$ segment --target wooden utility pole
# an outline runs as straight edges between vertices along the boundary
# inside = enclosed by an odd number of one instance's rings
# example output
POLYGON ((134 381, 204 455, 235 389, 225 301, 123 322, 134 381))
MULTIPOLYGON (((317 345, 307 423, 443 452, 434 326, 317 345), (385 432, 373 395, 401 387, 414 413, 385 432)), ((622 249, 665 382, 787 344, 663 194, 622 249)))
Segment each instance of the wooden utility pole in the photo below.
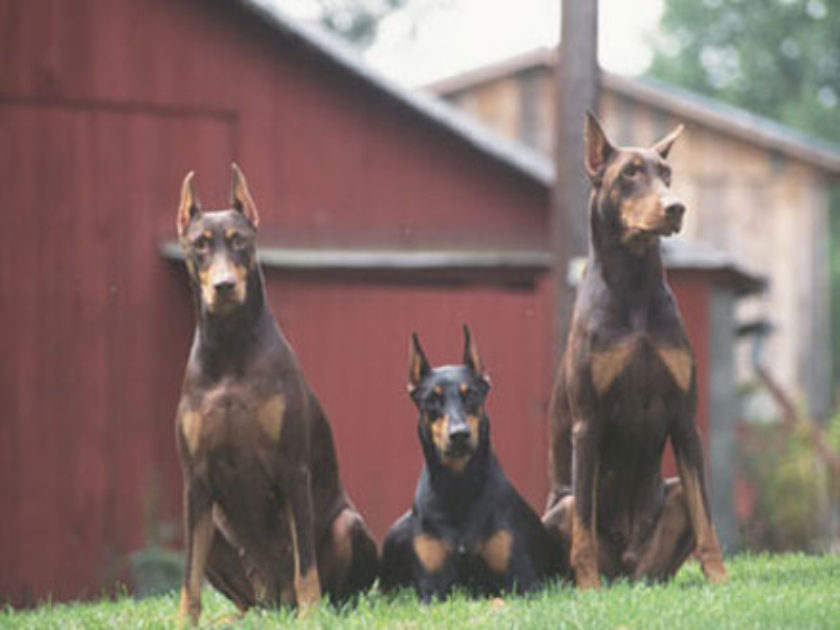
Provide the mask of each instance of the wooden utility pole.
POLYGON ((556 176, 552 199, 552 233, 555 258, 555 322, 556 348, 559 352, 564 347, 571 316, 574 294, 567 281, 569 263, 573 258, 585 255, 588 241, 588 223, 586 210, 589 184, 584 168, 583 128, 586 109, 598 112, 599 72, 597 57, 597 0, 562 0, 561 39, 556 69, 555 92, 555 134, 554 153, 556 176))

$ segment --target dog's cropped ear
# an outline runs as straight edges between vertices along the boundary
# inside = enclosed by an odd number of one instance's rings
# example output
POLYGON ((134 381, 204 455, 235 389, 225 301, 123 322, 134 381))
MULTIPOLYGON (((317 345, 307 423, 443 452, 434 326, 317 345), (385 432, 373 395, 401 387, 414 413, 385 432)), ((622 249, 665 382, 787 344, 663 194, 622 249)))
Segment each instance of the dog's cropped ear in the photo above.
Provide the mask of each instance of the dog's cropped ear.
POLYGON ((232 163, 232 182, 231 207, 244 215, 255 229, 259 223, 259 218, 256 206, 250 193, 243 173, 236 163, 232 163))
POLYGON ((178 210, 176 223, 178 236, 181 237, 184 233, 188 224, 193 217, 201 213, 200 203, 195 192, 193 181, 194 175, 194 171, 190 171, 185 177, 182 184, 180 204, 178 210))
POLYGON ((467 324, 463 324, 464 342, 465 340, 464 349, 463 364, 469 368, 483 380, 488 380, 485 372, 483 363, 480 357, 477 346, 472 340, 470 330, 467 324))
POLYGON ((667 159, 669 153, 674 143, 684 130, 684 125, 680 124, 663 138, 654 144, 651 148, 659 153, 663 158, 667 159))
POLYGON ((596 117, 592 112, 587 110, 584 133, 585 155, 585 169, 591 180, 596 181, 603 175, 603 170, 607 162, 615 150, 602 128, 600 123, 596 117))
POLYGON ((410 394, 413 394, 420 382, 427 376, 431 369, 430 365, 421 347, 417 333, 413 332, 411 340, 408 379, 408 390, 410 394))

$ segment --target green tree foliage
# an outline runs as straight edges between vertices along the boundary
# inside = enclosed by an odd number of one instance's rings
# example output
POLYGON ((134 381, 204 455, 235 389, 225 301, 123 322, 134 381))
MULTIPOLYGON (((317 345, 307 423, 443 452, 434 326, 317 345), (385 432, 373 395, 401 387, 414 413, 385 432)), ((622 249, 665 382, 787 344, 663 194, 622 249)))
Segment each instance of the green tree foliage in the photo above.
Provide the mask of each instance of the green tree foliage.
POLYGON ((840 5, 836 0, 667 0, 661 23, 662 37, 657 43, 655 56, 650 71, 652 75, 772 118, 820 138, 840 142, 840 5))
POLYGON ((320 10, 320 21, 328 29, 359 48, 365 48, 373 42, 376 36, 378 26, 382 19, 395 10, 405 5, 408 0, 316 0, 320 10))

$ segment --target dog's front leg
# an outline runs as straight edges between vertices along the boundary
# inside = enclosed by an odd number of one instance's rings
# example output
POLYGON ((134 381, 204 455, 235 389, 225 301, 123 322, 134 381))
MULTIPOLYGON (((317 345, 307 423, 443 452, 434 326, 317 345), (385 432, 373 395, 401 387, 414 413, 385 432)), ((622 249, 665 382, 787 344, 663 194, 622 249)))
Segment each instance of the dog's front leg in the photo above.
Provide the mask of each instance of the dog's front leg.
POLYGON ((306 466, 300 465, 287 476, 286 487, 288 492, 287 513, 292 541, 294 568, 293 586, 298 609, 301 613, 318 604, 321 597, 321 590, 317 566, 314 541, 314 523, 311 493, 310 472, 306 466))
POLYGON ((415 566, 414 582, 419 600, 424 603, 430 603, 434 600, 443 601, 451 591, 457 580, 457 573, 451 558, 447 557, 441 567, 432 571, 426 569, 423 558, 415 566))
POLYGON ((671 431, 671 438, 679 474, 685 494, 689 517, 696 541, 696 548, 703 572, 709 582, 718 583, 726 581, 728 577, 722 559, 721 549, 710 514, 701 441, 693 421, 694 414, 690 404, 689 409, 684 411, 676 419, 671 431))
POLYGON ((576 584, 581 588, 600 588, 600 582, 598 564, 597 531, 596 514, 597 510, 598 454, 596 429, 591 420, 575 414, 573 433, 573 465, 574 507, 572 523, 572 538, 570 560, 575 573, 576 584))
POLYGON ((186 544, 186 555, 185 570, 179 609, 179 623, 182 625, 188 622, 192 625, 197 625, 201 609, 200 592, 206 565, 214 534, 214 525, 212 515, 212 499, 209 491, 203 483, 194 479, 185 478, 184 501, 186 544))

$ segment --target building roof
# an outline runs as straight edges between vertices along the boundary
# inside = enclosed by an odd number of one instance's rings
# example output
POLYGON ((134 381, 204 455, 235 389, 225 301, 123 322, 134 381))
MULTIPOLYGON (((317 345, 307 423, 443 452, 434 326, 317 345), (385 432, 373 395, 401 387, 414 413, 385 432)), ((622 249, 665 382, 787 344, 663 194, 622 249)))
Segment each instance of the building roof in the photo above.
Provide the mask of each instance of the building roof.
MULTIPOLYGON (((602 87, 617 94, 668 112, 681 119, 691 121, 726 134, 815 166, 832 174, 840 174, 840 146, 802 133, 778 122, 654 78, 627 77, 602 71, 602 87)), ((556 57, 555 49, 539 48, 497 63, 481 67, 428 85, 427 90, 440 95, 451 95, 484 83, 517 73, 538 68, 553 69, 556 57)))
POLYGON ((357 52, 317 25, 291 18, 275 5, 263 0, 237 0, 238 4, 276 31, 280 35, 301 45, 322 59, 349 73, 389 99, 407 108, 423 118, 432 122, 496 161, 527 176, 547 188, 551 187, 554 177, 552 163, 539 153, 523 145, 506 140, 454 107, 435 96, 403 88, 372 69, 357 52))
POLYGON ((661 246, 664 263, 668 269, 679 270, 689 270, 715 272, 724 283, 732 287, 737 294, 742 295, 762 292, 766 287, 766 279, 752 273, 738 263, 728 254, 704 243, 681 236, 674 236, 663 240, 661 246))
MULTIPOLYGON (((262 0, 237 0, 239 4, 283 36, 299 43, 324 60, 346 71, 382 94, 451 133, 486 155, 549 188, 554 182, 553 165, 546 157, 520 144, 503 139, 467 115, 437 97, 403 88, 375 71, 352 49, 318 26, 292 19, 274 5, 262 0)), ((424 271, 447 270, 505 269, 524 271, 528 275, 550 270, 553 258, 549 252, 389 252, 362 250, 315 250, 279 247, 260 251, 265 265, 282 269, 302 271, 323 271, 335 268, 359 270, 407 269, 424 271)), ((741 292, 747 293, 762 290, 763 281, 740 267, 725 255, 706 248, 699 249, 681 242, 662 248, 666 265, 674 269, 694 269, 719 272, 741 292)), ((540 66, 552 67, 555 53, 548 49, 539 49, 504 62, 476 70, 434 85, 432 92, 449 93, 518 71, 540 66)), ((162 244, 162 255, 172 259, 180 258, 180 250, 175 243, 162 244)), ((840 154, 836 154, 838 168, 840 172, 840 154)))

